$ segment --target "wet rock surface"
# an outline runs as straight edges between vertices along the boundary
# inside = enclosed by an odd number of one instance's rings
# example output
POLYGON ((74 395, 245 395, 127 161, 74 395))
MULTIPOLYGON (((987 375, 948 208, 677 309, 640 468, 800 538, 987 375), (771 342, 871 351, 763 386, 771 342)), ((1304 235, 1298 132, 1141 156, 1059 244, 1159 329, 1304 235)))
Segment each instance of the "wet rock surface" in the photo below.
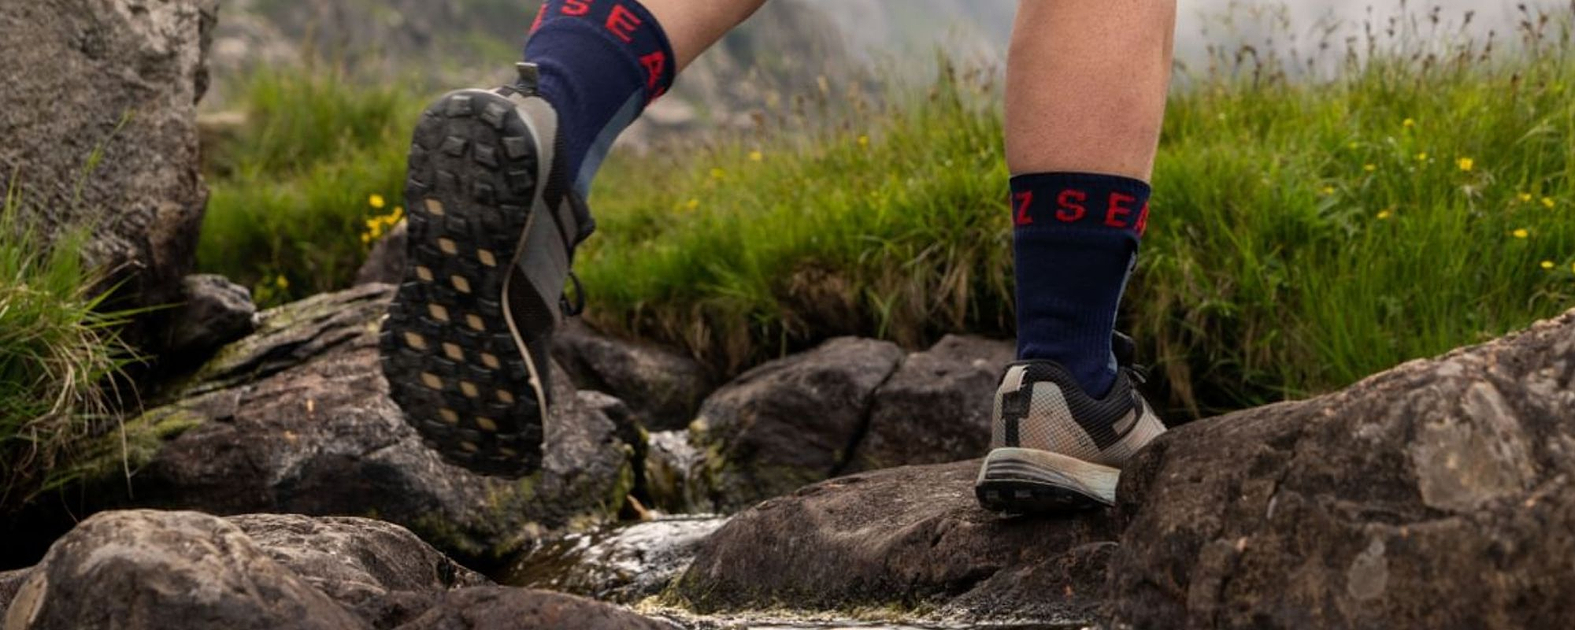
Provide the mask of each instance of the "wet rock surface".
POLYGON ((1113 562, 1109 598, 1112 617, 1139 627, 1294 628, 1298 627, 1575 628, 1575 610, 1565 604, 1575 595, 1575 500, 1575 316, 1573 312, 1509 337, 1430 360, 1410 362, 1331 395, 1232 414, 1174 430, 1138 456, 1122 482, 1120 512, 1129 524, 1113 562))
MULTIPOLYGON (((0 172, 21 187, 24 216, 36 219, 48 239, 70 225, 91 230, 86 252, 91 261, 116 271, 105 287, 124 281, 122 291, 132 306, 158 306, 179 302, 181 279, 191 271, 207 192, 200 178, 195 105, 208 86, 204 57, 217 16, 215 0, 174 0, 152 3, 135 0, 32 0, 0 3, 0 83, 0 172)), ((151 326, 131 337, 138 342, 161 342, 151 326)), ((164 311, 152 311, 144 319, 163 322, 164 311)))
POLYGON ((677 583, 675 594, 702 613, 778 608, 840 610, 862 607, 930 608, 945 614, 964 613, 977 620, 1026 618, 1072 620, 1090 619, 1100 603, 1107 562, 1119 533, 1114 520, 1099 511, 1063 518, 1006 518, 979 508, 971 490, 978 464, 975 460, 942 465, 907 467, 857 474, 820 483, 768 501, 738 515, 701 545, 694 562, 677 583))
POLYGON ((694 359, 670 350, 642 343, 615 339, 599 333, 577 321, 571 321, 555 336, 553 357, 567 372, 578 388, 608 393, 624 401, 642 426, 651 431, 682 429, 689 424, 703 399, 718 386, 707 368, 694 359))
POLYGON ((121 474, 119 442, 107 446, 99 464, 84 472, 104 495, 88 507, 134 506, 197 509, 216 513, 283 512, 317 515, 369 515, 405 526, 459 559, 482 567, 500 562, 536 536, 569 525, 588 527, 613 518, 632 484, 631 448, 617 438, 614 423, 597 410, 585 407, 563 379, 556 380, 558 406, 547 422, 548 455, 543 471, 519 481, 480 476, 442 462, 404 422, 400 411, 387 397, 376 345, 378 322, 393 291, 386 285, 368 285, 341 293, 324 295, 265 312, 257 333, 222 350, 165 404, 126 424, 131 487, 128 497, 121 474))
POLYGON ((968 336, 948 335, 927 351, 909 355, 898 370, 875 394, 867 432, 856 451, 850 470, 871 470, 905 465, 942 463, 984 456, 989 446, 991 414, 996 387, 1006 365, 1016 358, 1014 342, 968 336))
POLYGON ((616 525, 592 532, 575 533, 539 544, 516 561, 500 580, 510 585, 566 592, 624 604, 631 604, 659 593, 687 567, 699 545, 726 522, 726 517, 695 516, 665 518, 629 524, 616 525))
POLYGON ((874 392, 895 372, 904 354, 895 344, 866 339, 837 338, 807 352, 770 362, 748 371, 707 398, 690 430, 693 443, 704 452, 710 502, 720 511, 732 511, 832 476, 842 467, 867 424, 874 392))

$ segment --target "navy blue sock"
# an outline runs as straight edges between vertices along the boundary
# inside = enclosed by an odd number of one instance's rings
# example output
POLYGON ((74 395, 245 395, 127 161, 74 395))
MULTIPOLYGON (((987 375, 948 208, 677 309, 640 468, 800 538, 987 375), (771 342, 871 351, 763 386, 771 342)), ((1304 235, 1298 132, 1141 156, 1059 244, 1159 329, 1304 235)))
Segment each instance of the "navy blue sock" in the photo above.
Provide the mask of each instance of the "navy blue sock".
POLYGON ((1117 309, 1146 227, 1150 187, 1142 181, 1117 176, 1081 173, 1045 173, 1014 176, 1011 180, 1013 211, 1019 359, 1053 360, 1067 368, 1088 394, 1101 398, 1111 389, 1117 369, 1111 343, 1117 309))
POLYGON ((558 112, 568 173, 574 189, 586 196, 593 176, 619 133, 637 118, 646 105, 669 89, 676 73, 676 60, 666 35, 654 17, 636 0, 549 0, 541 6, 524 51, 525 60, 538 64, 540 93, 558 112))

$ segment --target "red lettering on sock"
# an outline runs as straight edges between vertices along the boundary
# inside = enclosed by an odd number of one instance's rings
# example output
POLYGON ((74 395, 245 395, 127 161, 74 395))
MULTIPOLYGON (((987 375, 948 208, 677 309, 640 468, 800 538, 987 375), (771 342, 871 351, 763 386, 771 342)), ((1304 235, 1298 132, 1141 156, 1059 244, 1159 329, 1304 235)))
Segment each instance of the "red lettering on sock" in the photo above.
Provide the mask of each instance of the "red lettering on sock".
POLYGON ((641 20, 631 11, 621 4, 614 4, 605 23, 606 28, 625 43, 632 43, 634 30, 642 24, 641 20))
POLYGON ((1135 197, 1114 191, 1110 196, 1108 209, 1105 217, 1104 225, 1115 228, 1125 228, 1129 225, 1120 219, 1131 215, 1132 209, 1121 204, 1135 202, 1135 197))
POLYGON ((539 9, 534 19, 530 28, 530 32, 533 33, 539 28, 543 21, 548 8, 546 3, 543 3, 539 9))
POLYGON ((1027 213, 1033 197, 1032 191, 1025 191, 1014 194, 1014 199, 1017 204, 1017 209, 1014 222, 1016 226, 1024 226, 1033 224, 1032 217, 1027 213))
POLYGON ((565 0, 565 3, 561 10, 561 14, 572 16, 582 16, 587 14, 591 9, 591 0, 565 0))
POLYGON ((1149 216, 1149 203, 1146 201, 1140 212, 1135 228, 1139 237, 1141 237, 1146 233, 1148 214, 1149 216))
POLYGON ((665 53, 661 51, 657 51, 640 57, 640 62, 647 72, 647 89, 653 91, 659 91, 659 83, 665 69, 666 59, 665 53))
POLYGON ((1056 213, 1056 218, 1063 222, 1076 222, 1085 216, 1087 210, 1081 203, 1086 201, 1088 195, 1083 191, 1072 189, 1065 189, 1059 194, 1057 200, 1059 208, 1056 213))

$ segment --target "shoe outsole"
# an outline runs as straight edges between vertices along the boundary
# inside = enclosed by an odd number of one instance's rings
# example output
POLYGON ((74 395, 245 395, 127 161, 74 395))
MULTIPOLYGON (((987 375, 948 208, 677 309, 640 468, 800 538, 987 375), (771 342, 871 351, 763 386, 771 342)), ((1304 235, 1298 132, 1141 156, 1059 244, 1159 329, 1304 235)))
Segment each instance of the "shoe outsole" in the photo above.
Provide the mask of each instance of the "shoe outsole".
POLYGON ((1051 452, 1016 448, 1000 448, 991 452, 983 464, 975 486, 976 497, 983 509, 1010 514, 1050 514, 1086 511, 1113 505, 1115 484, 1120 474, 1119 470, 1051 452))
POLYGON ((508 319, 506 288, 537 198, 538 158, 536 139, 509 99, 489 92, 469 90, 448 94, 426 110, 417 126, 410 153, 406 198, 409 240, 407 268, 379 337, 383 368, 392 397, 427 444, 449 462, 483 474, 518 478, 541 468, 545 394, 539 371, 508 319))

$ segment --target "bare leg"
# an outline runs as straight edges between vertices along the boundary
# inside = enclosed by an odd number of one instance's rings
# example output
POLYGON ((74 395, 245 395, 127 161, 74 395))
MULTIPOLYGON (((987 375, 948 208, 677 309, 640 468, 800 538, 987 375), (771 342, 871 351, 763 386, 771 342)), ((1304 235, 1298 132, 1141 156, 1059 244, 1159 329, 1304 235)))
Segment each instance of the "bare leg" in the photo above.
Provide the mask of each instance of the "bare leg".
POLYGON ((642 0, 642 4, 658 19, 666 33, 677 59, 680 71, 734 27, 744 21, 763 5, 766 0, 642 0))
POLYGON ((1005 111, 1007 165, 1013 174, 1067 171, 1112 174, 1147 181, 1151 175, 1170 76, 1175 15, 1175 0, 1024 0, 1020 6, 1009 51, 1005 111))

